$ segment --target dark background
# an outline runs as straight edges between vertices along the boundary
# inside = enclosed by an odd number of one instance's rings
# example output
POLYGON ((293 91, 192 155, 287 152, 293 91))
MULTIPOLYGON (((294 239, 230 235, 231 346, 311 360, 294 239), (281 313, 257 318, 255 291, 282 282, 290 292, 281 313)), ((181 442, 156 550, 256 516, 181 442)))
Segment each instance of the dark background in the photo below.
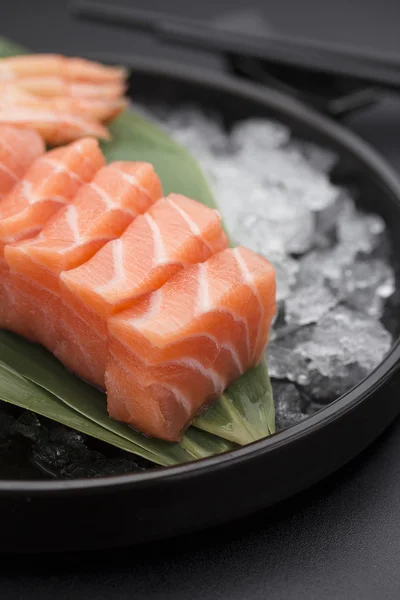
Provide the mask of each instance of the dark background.
MULTIPOLYGON (((339 472, 300 495, 268 511, 220 528, 187 537, 129 549, 80 554, 33 557, 0 557, 0 598, 43 600, 64 599, 128 600, 135 599, 196 600, 321 599, 392 599, 400 597, 400 423, 399 419, 375 444, 339 472)), ((248 29, 274 27, 288 34, 350 44, 400 54, 400 6, 398 0, 335 0, 248 0, 244 14, 242 0, 204 0, 194 3, 189 0, 139 0, 130 3, 139 8, 150 8, 203 19, 214 19, 225 15, 248 29)), ((66 1, 0 0, 0 34, 8 36, 34 50, 73 53, 101 51, 121 52, 134 55, 160 56, 216 69, 225 67, 222 57, 163 46, 146 35, 71 20, 66 1)), ((384 100, 376 107, 348 120, 347 124, 375 146, 400 170, 400 100, 393 96, 384 100)), ((238 487, 237 493, 247 493, 238 487)))

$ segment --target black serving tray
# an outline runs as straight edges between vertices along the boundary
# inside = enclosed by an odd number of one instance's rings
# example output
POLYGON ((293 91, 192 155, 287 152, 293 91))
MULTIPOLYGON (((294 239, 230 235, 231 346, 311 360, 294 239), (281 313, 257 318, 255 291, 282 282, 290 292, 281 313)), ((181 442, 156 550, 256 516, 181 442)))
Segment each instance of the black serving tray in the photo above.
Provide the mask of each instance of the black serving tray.
MULTIPOLYGON (((178 535, 228 521, 271 505, 304 489, 339 468, 370 444, 400 412, 398 393, 400 352, 400 343, 397 339, 389 354, 372 374, 352 390, 319 412, 287 430, 233 452, 173 468, 153 469, 147 472, 103 478, 62 481, 0 481, 0 513, 2 517, 0 551, 21 553, 102 548, 138 543, 178 535)), ((126 63, 132 70, 132 97, 137 101, 159 100, 173 104, 191 102, 219 111, 228 125, 236 120, 252 116, 270 116, 288 124, 297 136, 320 143, 337 151, 341 159, 334 176, 338 181, 357 187, 365 207, 381 214, 388 224, 395 253, 400 251, 400 181, 385 160, 360 139, 341 126, 280 92, 224 75, 156 61, 97 54, 90 57, 107 62, 126 63)))

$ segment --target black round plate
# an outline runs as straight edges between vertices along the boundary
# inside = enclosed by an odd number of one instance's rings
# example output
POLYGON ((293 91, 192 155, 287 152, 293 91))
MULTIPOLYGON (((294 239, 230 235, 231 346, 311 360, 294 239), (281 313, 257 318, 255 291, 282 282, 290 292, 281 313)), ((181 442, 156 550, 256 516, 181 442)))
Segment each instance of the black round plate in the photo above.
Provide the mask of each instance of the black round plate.
MULTIPOLYGON (((393 376, 399 364, 400 348, 398 339, 388 356, 372 374, 351 391, 316 414, 296 425, 271 437, 230 453, 173 468, 157 469, 142 473, 104 478, 68 481, 0 481, 0 513, 2 517, 2 534, 0 538, 0 552, 33 552, 101 548, 148 541, 195 530, 234 519, 277 502, 311 485, 340 467, 371 443, 400 412, 400 406, 393 376)), ((192 102, 220 111, 227 124, 251 116, 270 116, 288 124, 297 136, 318 142, 339 152, 341 159, 336 175, 343 182, 356 186, 366 207, 380 213, 388 222, 397 253, 400 228, 400 183, 393 171, 383 159, 365 143, 339 125, 278 92, 226 76, 147 60, 124 60, 122 56, 98 55, 92 57, 108 62, 125 63, 132 68, 132 96, 142 101, 148 98, 170 103, 192 102)))

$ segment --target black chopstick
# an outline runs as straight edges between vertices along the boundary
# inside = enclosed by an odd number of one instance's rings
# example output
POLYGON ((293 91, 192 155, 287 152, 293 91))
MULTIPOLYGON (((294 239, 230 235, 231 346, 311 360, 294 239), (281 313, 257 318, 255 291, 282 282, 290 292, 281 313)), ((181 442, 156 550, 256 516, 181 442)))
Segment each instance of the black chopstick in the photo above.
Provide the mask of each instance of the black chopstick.
POLYGON ((126 27, 149 31, 164 41, 182 44, 207 50, 217 51, 263 59, 268 61, 315 71, 350 77, 383 85, 394 88, 400 88, 400 57, 395 55, 370 52, 347 46, 335 46, 320 42, 272 34, 264 37, 259 35, 250 36, 209 26, 195 20, 167 15, 152 11, 143 11, 131 7, 108 4, 94 0, 75 0, 71 6, 73 13, 78 17, 126 27))

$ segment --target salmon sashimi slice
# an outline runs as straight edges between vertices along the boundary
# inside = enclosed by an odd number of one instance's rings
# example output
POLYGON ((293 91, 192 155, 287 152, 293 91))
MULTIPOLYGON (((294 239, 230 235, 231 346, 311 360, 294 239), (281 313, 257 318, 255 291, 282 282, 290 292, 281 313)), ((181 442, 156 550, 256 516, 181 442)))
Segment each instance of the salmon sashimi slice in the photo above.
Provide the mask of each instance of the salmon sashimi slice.
POLYGON ((143 215, 134 221, 119 239, 109 243, 89 261, 78 269, 62 275, 62 279, 69 289, 102 316, 107 317, 126 308, 143 295, 157 289, 179 270, 186 265, 205 261, 212 255, 228 247, 228 239, 222 228, 220 216, 218 212, 182 195, 171 194, 166 198, 162 198, 143 215))
POLYGON ((125 92, 126 86, 124 81, 108 82, 97 84, 98 83, 69 81, 59 76, 56 75, 52 76, 41 76, 43 77, 29 76, 21 77, 12 81, 13 85, 26 92, 45 98, 59 97, 88 98, 94 98, 110 100, 120 98, 125 92))
POLYGON ((42 228, 48 219, 62 206, 69 203, 83 184, 91 180, 98 169, 105 164, 105 160, 98 146, 97 141, 91 138, 85 138, 68 146, 52 150, 34 161, 25 176, 0 203, 0 243, 5 244, 14 242, 37 234, 42 228))
POLYGON ((65 113, 75 114, 104 122, 108 121, 116 116, 127 107, 128 103, 124 98, 110 99, 61 96, 46 98, 23 91, 14 84, 10 83, 6 84, 0 84, 0 107, 18 106, 49 110, 65 113))
POLYGON ((66 318, 66 327, 61 336, 62 341, 56 348, 56 356, 74 372, 83 376, 96 366, 96 376, 88 378, 101 388, 104 384, 104 376, 107 351, 107 330, 106 325, 108 317, 128 307, 145 295, 159 288, 178 271, 187 265, 206 261, 211 255, 228 247, 228 239, 223 230, 219 213, 195 201, 180 195, 172 194, 155 203, 144 215, 138 217, 126 230, 120 238, 107 244, 90 260, 78 268, 61 274, 61 293, 70 310, 66 318))
POLYGON ((40 135, 35 131, 28 129, 21 129, 6 125, 0 126, 0 199, 14 187, 17 182, 21 179, 34 160, 45 152, 45 148, 44 143, 40 135))
MULTIPOLYGON (((0 201, 21 179, 35 159, 44 153, 45 147, 43 140, 35 131, 27 129, 19 129, 6 125, 0 126, 0 201)), ((3 253, 0 251, 0 327, 5 321, 7 302, 7 297, 4 282, 8 275, 8 269, 3 257, 3 253)))
POLYGON ((127 75, 126 69, 119 67, 111 67, 105 66, 96 62, 80 58, 69 58, 61 55, 51 54, 35 54, 33 55, 25 55, 13 57, 7 57, 0 60, 0 80, 9 80, 18 77, 33 75, 38 77, 55 75, 68 79, 98 83, 110 83, 124 79, 127 75))
POLYGON ((221 251, 204 262, 179 271, 159 290, 143 298, 131 308, 111 317, 108 321, 108 355, 105 378, 110 416, 128 423, 145 434, 172 441, 178 440, 202 407, 216 400, 233 381, 251 367, 257 365, 262 358, 267 342, 271 323, 276 311, 274 269, 267 260, 242 247, 221 251))
MULTIPOLYGON (((36 159, 27 172, 25 176, 0 202, 0 257, 4 259, 4 245, 32 237, 40 232, 50 217, 71 201, 81 186, 92 179, 95 173, 105 164, 105 160, 98 146, 97 141, 91 138, 86 138, 62 148, 55 149, 36 159)), ((2 282, 5 290, 11 293, 7 306, 7 318, 6 323, 0 323, 2 327, 6 326, 12 330, 25 335, 24 324, 30 321, 30 313, 23 314, 14 301, 18 299, 12 287, 9 276, 5 275, 2 282)), ((29 338, 29 328, 26 333, 29 338)))
POLYGON ((145 212, 162 194, 161 183, 152 166, 148 163, 122 162, 114 162, 98 171, 91 182, 82 186, 71 203, 59 210, 47 223, 38 236, 5 247, 5 258, 11 269, 11 284, 17 291, 17 298, 24 296, 23 313, 30 314, 29 337, 45 345, 49 350, 53 350, 57 339, 58 327, 62 318, 62 310, 59 292, 59 275, 84 263, 109 241, 117 238, 138 215, 145 212))
POLYGON ((62 271, 72 269, 84 263, 90 258, 107 242, 119 237, 130 223, 140 214, 145 213, 162 194, 161 183, 152 166, 148 163, 120 162, 113 163, 100 169, 95 175, 92 181, 82 186, 71 203, 59 210, 46 224, 38 236, 6 247, 6 259, 13 269, 45 285, 48 271, 58 276, 62 271))
POLYGON ((91 118, 77 114, 46 108, 39 106, 4 105, 0 107, 0 125, 9 124, 15 127, 30 128, 35 129, 43 138, 48 143, 52 145, 59 145, 73 141, 83 137, 91 136, 103 139, 109 139, 109 132, 102 124, 91 118))
POLYGON ((69 58, 59 55, 27 55, 0 59, 0 123, 35 129, 50 145, 64 144, 85 136, 94 136, 101 139, 110 139, 109 131, 100 123, 107 122, 121 112, 127 105, 127 99, 123 97, 127 88, 127 71, 123 68, 107 66, 80 58, 69 58))

